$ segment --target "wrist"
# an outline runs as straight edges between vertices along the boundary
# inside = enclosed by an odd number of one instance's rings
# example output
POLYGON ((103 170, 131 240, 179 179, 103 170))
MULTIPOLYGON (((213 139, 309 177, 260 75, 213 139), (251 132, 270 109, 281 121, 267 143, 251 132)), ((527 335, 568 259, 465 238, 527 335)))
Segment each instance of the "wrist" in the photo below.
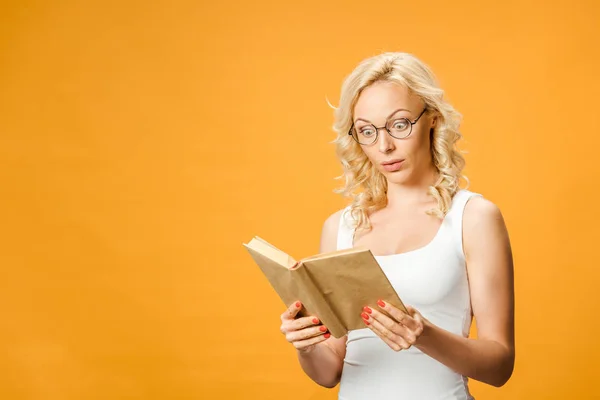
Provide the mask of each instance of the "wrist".
POLYGON ((319 344, 314 344, 303 348, 297 349, 296 348, 298 356, 303 356, 308 355, 312 353, 316 350, 316 346, 319 344))
POLYGON ((429 321, 423 318, 423 329, 421 333, 416 341, 415 345, 419 350, 423 350, 428 347, 433 339, 435 332, 436 326, 429 321))

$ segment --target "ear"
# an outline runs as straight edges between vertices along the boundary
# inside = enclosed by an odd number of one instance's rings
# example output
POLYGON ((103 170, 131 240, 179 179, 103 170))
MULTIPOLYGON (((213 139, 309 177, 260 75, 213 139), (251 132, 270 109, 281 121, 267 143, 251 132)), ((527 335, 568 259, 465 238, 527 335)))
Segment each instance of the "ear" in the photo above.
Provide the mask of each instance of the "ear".
POLYGON ((437 123, 437 116, 435 116, 432 118, 431 127, 431 128, 435 128, 437 123))

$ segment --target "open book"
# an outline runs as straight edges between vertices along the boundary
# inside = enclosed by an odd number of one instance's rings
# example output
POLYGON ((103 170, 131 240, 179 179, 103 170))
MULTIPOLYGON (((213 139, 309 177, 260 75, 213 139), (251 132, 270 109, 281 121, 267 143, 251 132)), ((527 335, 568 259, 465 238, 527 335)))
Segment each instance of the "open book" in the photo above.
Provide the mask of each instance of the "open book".
POLYGON ((364 306, 380 309, 376 306, 377 299, 381 299, 406 312, 405 307, 369 249, 356 248, 325 253, 305 258, 297 262, 292 257, 257 236, 245 246, 286 306, 300 299, 304 306, 298 316, 317 316, 336 338, 346 335, 349 330, 367 328, 360 315, 364 306))

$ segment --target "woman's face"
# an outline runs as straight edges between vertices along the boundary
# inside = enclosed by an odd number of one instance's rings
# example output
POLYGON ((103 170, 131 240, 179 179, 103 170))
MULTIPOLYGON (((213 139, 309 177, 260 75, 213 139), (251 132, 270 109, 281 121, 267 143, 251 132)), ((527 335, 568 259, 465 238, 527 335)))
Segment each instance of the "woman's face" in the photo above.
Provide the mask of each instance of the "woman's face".
MULTIPOLYGON (((427 174, 431 172, 432 160, 430 148, 430 132, 435 123, 435 119, 425 113, 419 119, 417 123, 413 125, 411 134, 402 140, 390 136, 385 129, 379 129, 376 142, 369 145, 361 145, 364 152, 372 163, 387 179, 390 183, 405 184, 417 183, 427 174)), ((414 122, 424 110, 425 104, 419 97, 410 93, 408 89, 401 85, 385 81, 375 83, 363 90, 354 108, 354 126, 357 131, 366 129, 369 123, 377 127, 391 126, 399 118, 407 118, 410 122, 414 122)))

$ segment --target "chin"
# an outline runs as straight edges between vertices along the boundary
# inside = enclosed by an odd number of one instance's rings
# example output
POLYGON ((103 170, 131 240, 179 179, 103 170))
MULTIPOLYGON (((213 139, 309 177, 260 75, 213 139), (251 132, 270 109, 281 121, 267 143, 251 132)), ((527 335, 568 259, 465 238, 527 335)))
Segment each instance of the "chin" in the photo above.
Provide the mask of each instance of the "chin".
POLYGON ((409 182, 410 180, 410 174, 405 170, 399 170, 401 171, 391 172, 383 171, 382 173, 386 178, 389 183, 396 184, 404 184, 409 182))

